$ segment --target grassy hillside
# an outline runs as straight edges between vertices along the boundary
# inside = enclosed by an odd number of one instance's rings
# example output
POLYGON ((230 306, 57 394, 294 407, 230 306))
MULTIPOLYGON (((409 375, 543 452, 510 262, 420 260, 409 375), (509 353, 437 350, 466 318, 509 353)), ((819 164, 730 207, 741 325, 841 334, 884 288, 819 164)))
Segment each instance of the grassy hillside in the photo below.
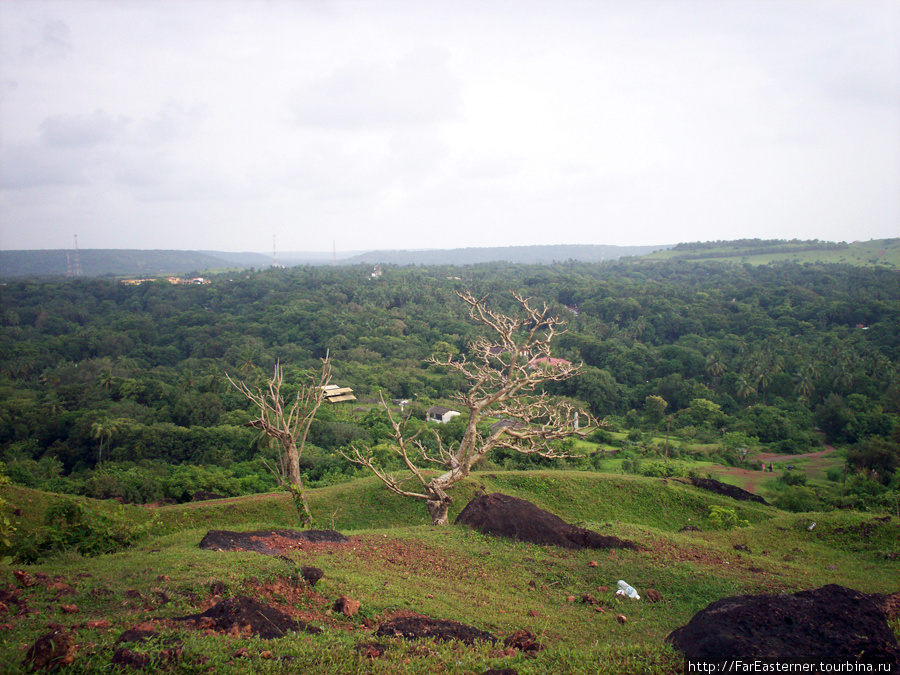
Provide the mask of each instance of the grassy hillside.
MULTIPOLYGON (((512 668, 521 673, 672 672, 682 661, 663 641, 666 635, 714 600, 734 594, 791 591, 835 583, 870 592, 895 592, 900 584, 900 525, 857 513, 788 514, 766 506, 738 502, 667 479, 570 472, 483 472, 459 487, 451 518, 455 516, 479 487, 528 499, 570 521, 638 543, 640 551, 571 551, 489 538, 463 527, 434 528, 426 523, 424 506, 395 497, 370 478, 310 491, 311 506, 319 528, 337 528, 352 538, 348 546, 292 551, 287 559, 257 554, 200 550, 197 545, 209 529, 251 530, 295 527, 296 518, 286 494, 263 495, 151 509, 82 501, 147 532, 134 548, 88 559, 69 552, 32 566, 1 564, 0 583, 27 604, 28 612, 0 616, 7 625, 0 646, 0 661, 10 673, 20 672, 26 648, 53 623, 74 631, 77 653, 66 673, 109 671, 117 635, 136 626, 155 629, 162 637, 135 648, 153 656, 175 640, 184 653, 174 666, 157 661, 154 672, 298 672, 337 673, 481 673, 490 668, 512 668), (201 611, 213 604, 213 589, 225 597, 247 594, 290 609, 325 630, 318 636, 299 633, 274 641, 190 631, 167 619, 201 611), (507 654, 493 645, 421 644, 382 639, 392 647, 374 661, 354 648, 373 641, 372 631, 382 620, 405 611, 464 622, 503 638, 522 628, 535 633, 546 648, 535 656, 507 654), (642 592, 651 587, 661 592, 663 602, 625 601, 612 594, 617 580, 623 578, 642 592), (732 510, 743 526, 718 530, 709 516, 713 505, 732 510), (343 594, 362 602, 359 614, 349 619, 329 608, 343 594), (13 580, 13 568, 47 575, 48 582, 24 589, 13 580), (300 566, 320 566, 326 576, 312 591, 298 578, 300 566), (604 611, 576 600, 588 593, 600 599, 604 611), (690 523, 702 531, 678 531, 690 523)), ((59 497, 8 485, 3 496, 18 510, 19 539, 38 528, 47 508, 59 497)))
POLYGON ((764 242, 756 248, 740 242, 709 242, 705 244, 693 244, 688 248, 677 247, 646 254, 643 259, 649 261, 676 260, 708 260, 757 265, 788 261, 802 264, 837 263, 861 266, 878 266, 890 268, 900 268, 900 239, 886 239, 851 243, 842 248, 828 242, 814 243, 806 242, 780 242, 776 247, 764 242))

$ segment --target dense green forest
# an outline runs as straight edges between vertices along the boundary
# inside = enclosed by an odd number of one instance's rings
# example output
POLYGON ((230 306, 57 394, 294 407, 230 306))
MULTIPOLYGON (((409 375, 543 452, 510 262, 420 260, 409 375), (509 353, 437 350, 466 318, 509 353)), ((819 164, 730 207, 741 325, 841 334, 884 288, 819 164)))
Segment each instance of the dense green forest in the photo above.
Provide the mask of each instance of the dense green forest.
MULTIPOLYGON (((371 403, 377 397, 409 399, 414 419, 433 403, 449 404, 464 382, 428 359, 433 354, 464 354, 477 329, 455 292, 466 289, 503 311, 516 310, 512 290, 547 304, 568 321, 568 331, 557 339, 554 356, 585 364, 579 377, 550 385, 552 394, 572 398, 628 436, 627 446, 652 452, 645 439, 654 432, 676 435, 682 449, 720 447, 725 461, 740 461, 735 449, 753 443, 781 453, 810 452, 827 443, 847 447, 850 473, 860 472, 860 490, 878 494, 900 478, 900 274, 894 270, 843 265, 777 264, 757 266, 698 261, 561 263, 551 265, 387 266, 373 279, 370 266, 304 267, 225 274, 206 285, 173 285, 163 280, 131 286, 104 279, 10 281, 0 287, 0 449, 6 472, 17 484, 138 502, 162 499, 187 500, 196 489, 238 494, 274 489, 276 483, 262 463, 268 451, 258 433, 247 427, 249 404, 227 381, 226 374, 252 383, 262 381, 279 360, 294 387, 330 352, 336 384, 354 388, 358 402, 324 407, 317 417, 303 461, 307 480, 323 485, 359 474, 337 451, 354 443, 376 448, 390 437, 384 413, 371 403)), ((490 459, 499 466, 524 468, 545 462, 539 458, 501 454, 490 459)), ((589 453, 568 465, 589 469, 596 464, 589 453)), ((442 435, 460 433, 461 422, 444 425, 442 435)), ((611 442, 611 433, 600 432, 590 439, 600 444, 611 442)))

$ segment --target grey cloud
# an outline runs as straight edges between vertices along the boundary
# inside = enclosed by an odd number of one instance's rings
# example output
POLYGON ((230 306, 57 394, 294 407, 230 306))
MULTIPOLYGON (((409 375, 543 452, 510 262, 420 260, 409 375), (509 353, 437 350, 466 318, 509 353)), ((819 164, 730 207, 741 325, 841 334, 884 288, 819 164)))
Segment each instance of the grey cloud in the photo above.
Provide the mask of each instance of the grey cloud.
POLYGON ((43 141, 50 146, 61 147, 88 147, 114 141, 124 133, 129 122, 125 117, 114 117, 101 110, 96 110, 93 114, 71 115, 57 115, 46 118, 40 125, 43 141))
POLYGON ((87 182, 86 167, 80 156, 76 153, 69 150, 59 151, 39 145, 19 145, 7 145, 3 152, 3 160, 0 164, 0 184, 6 189, 22 189, 51 186, 62 186, 83 184, 87 182))
POLYGON ((19 48, 18 55, 24 62, 53 63, 58 63, 73 52, 74 48, 71 30, 65 21, 58 19, 51 19, 40 22, 36 31, 34 25, 30 26, 23 37, 27 41, 19 48))
POLYGON ((139 125, 134 139, 139 143, 153 145, 167 143, 186 137, 192 134, 202 122, 209 117, 208 111, 202 106, 187 108, 180 103, 173 101, 168 101, 157 114, 142 121, 139 125))
POLYGON ((440 50, 423 48, 409 54, 392 67, 353 62, 336 69, 330 77, 308 84, 295 92, 289 103, 296 122, 302 125, 341 129, 389 129, 411 125, 433 124, 455 117, 460 106, 460 84, 448 68, 448 55, 440 50))

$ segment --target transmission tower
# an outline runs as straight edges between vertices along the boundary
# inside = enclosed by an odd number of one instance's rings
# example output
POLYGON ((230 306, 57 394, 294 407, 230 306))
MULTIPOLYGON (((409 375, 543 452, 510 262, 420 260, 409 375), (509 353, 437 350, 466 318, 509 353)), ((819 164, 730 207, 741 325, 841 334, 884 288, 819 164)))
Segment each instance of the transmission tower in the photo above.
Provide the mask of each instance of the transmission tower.
POLYGON ((75 247, 74 252, 74 277, 82 277, 82 272, 78 244, 77 233, 74 236, 75 247))

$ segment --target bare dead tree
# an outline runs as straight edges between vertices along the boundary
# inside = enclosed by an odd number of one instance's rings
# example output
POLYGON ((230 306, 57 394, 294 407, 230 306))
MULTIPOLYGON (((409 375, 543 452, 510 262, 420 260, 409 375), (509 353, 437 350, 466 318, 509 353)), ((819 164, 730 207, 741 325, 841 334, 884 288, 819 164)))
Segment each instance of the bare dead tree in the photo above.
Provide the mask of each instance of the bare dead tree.
POLYGON ((457 294, 469 307, 470 317, 488 329, 489 337, 479 337, 469 345, 470 357, 430 358, 431 362, 462 374, 469 382, 469 390, 456 398, 469 411, 468 421, 461 441, 454 447, 446 447, 436 432, 437 452, 429 452, 420 438, 425 426, 410 434, 407 429, 408 420, 396 419, 387 409, 395 443, 393 447, 406 470, 400 474, 388 472, 376 461, 370 448, 352 447, 352 454, 342 453, 346 459, 369 469, 393 492, 402 496, 425 500, 434 525, 446 525, 452 498, 446 492, 469 474, 474 464, 495 449, 506 448, 551 458, 568 456, 553 449, 549 442, 587 433, 604 424, 565 401, 555 400, 541 389, 545 383, 569 379, 580 371, 581 366, 550 357, 551 341, 564 332, 565 321, 550 315, 549 306, 533 307, 528 298, 514 294, 522 312, 513 317, 491 309, 485 303, 486 298, 477 298, 467 292, 457 294), (507 423, 495 425, 487 436, 477 426, 486 416, 499 417, 507 423), (444 471, 438 475, 422 468, 423 464, 441 467, 444 471))
POLYGON ((299 464, 313 420, 325 397, 325 388, 331 381, 331 364, 330 355, 326 353, 321 369, 301 385, 289 407, 286 403, 281 392, 284 379, 281 364, 276 363, 272 377, 268 379, 265 389, 258 387, 252 389, 242 381, 235 381, 226 372, 226 377, 232 386, 242 393, 256 407, 256 416, 247 425, 260 430, 267 436, 278 443, 278 464, 274 467, 267 464, 282 486, 290 492, 303 524, 308 527, 313 522, 305 494, 299 464))

